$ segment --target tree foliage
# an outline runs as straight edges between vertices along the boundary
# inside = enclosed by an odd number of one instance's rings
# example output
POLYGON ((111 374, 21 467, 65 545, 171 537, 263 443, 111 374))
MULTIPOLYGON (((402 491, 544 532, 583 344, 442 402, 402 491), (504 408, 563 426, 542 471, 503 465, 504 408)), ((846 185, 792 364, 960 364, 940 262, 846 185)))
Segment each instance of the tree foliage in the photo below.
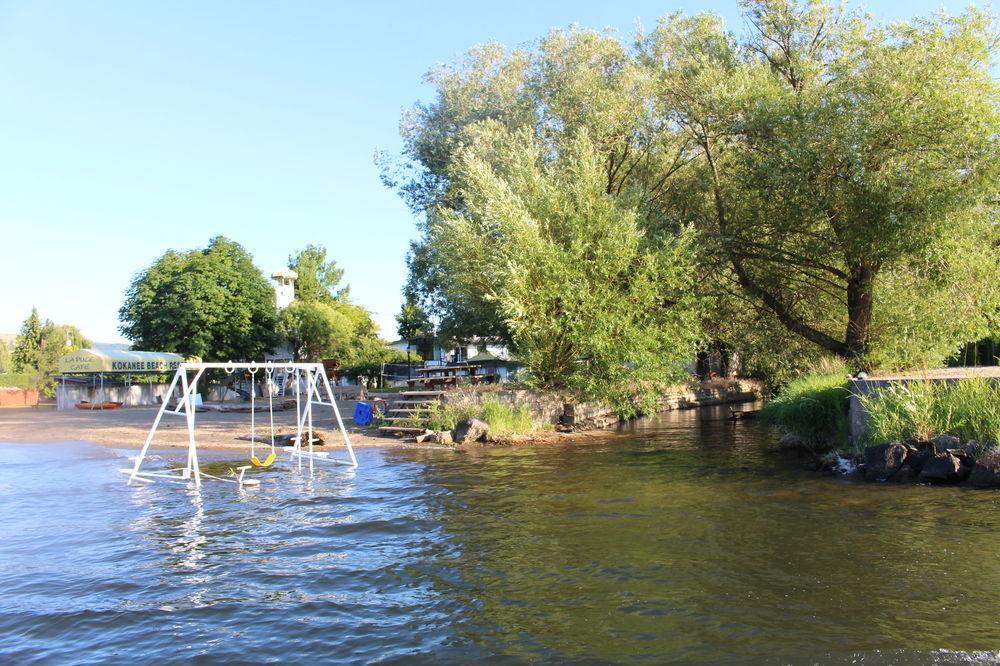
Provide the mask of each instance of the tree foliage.
POLYGON ((288 267, 297 273, 298 277, 295 282, 295 297, 303 301, 320 301, 331 303, 349 300, 349 286, 339 287, 344 271, 338 267, 334 260, 327 260, 327 251, 325 247, 311 244, 288 258, 288 267))
POLYGON ((11 350, 6 341, 0 341, 0 374, 10 373, 13 372, 14 367, 11 355, 11 350))
MULTIPOLYGON (((764 373, 788 373, 830 355, 848 360, 857 368, 939 365, 966 342, 988 336, 1000 310, 1000 254, 997 250, 998 87, 989 72, 998 46, 990 16, 977 10, 884 26, 823 1, 764 0, 743 3, 748 33, 734 36, 715 15, 669 15, 629 47, 610 33, 558 29, 529 47, 512 51, 494 43, 475 48, 460 62, 436 69, 428 76, 437 98, 404 114, 402 161, 380 159, 386 184, 397 188, 415 212, 426 213, 410 255, 407 294, 439 319, 445 334, 513 338, 512 319, 473 290, 454 288, 452 263, 463 260, 437 240, 441 221, 470 215, 469 151, 500 176, 523 167, 523 155, 500 151, 483 135, 530 135, 540 162, 557 161, 561 150, 584 132, 601 166, 601 189, 621 210, 632 211, 637 239, 671 249, 690 225, 696 229, 692 275, 705 307, 702 338, 725 342, 764 373)), ((527 179, 489 193, 502 203, 518 187, 538 184, 527 179)), ((499 219, 515 213, 506 209, 490 213, 499 219)))
POLYGON ((696 302, 692 291, 693 255, 688 232, 670 239, 648 240, 639 228, 637 212, 606 192, 605 161, 584 128, 551 151, 526 130, 511 132, 497 123, 486 123, 476 141, 461 151, 452 173, 464 203, 461 213, 442 209, 430 232, 430 244, 447 269, 446 298, 461 300, 482 311, 491 311, 510 333, 507 341, 528 369, 533 382, 547 389, 568 389, 612 401, 623 415, 652 408, 651 401, 666 382, 683 374, 683 365, 692 357, 698 332, 696 302))
POLYGON ((752 34, 740 44, 713 20, 669 17, 643 43, 641 55, 657 75, 657 102, 691 142, 710 202, 702 223, 714 254, 726 260, 728 278, 791 332, 830 352, 866 367, 936 362, 982 331, 984 311, 996 305, 996 289, 972 296, 968 284, 988 286, 1000 267, 995 256, 969 261, 994 233, 988 213, 996 194, 997 89, 986 68, 995 42, 985 15, 973 11, 952 20, 941 17, 883 28, 819 2, 801 6, 777 0, 746 4, 752 34), (919 308, 912 306, 915 291, 922 294, 919 308), (950 314, 938 307, 938 302, 952 303, 950 314))
POLYGON ((289 258, 289 267, 299 275, 296 281, 296 300, 279 314, 278 330, 292 345, 296 359, 304 361, 338 360, 344 374, 352 378, 362 374, 378 376, 382 363, 395 359, 397 355, 380 337, 370 312, 349 300, 349 285, 340 286, 344 271, 338 268, 335 261, 327 259, 327 251, 323 246, 309 245, 289 258))
POLYGON ((171 352, 200 357, 207 361, 247 360, 258 359, 275 346, 276 309, 274 291, 268 280, 254 264, 251 255, 238 243, 220 236, 212 239, 206 248, 187 252, 168 251, 133 279, 119 313, 121 332, 136 348, 171 352))
POLYGON ((19 373, 37 369, 39 352, 41 347, 43 325, 36 308, 33 307, 29 316, 25 319, 15 340, 14 347, 11 357, 14 372, 19 373))
MULTIPOLYGON (((57 372, 59 359, 65 354, 91 344, 75 326, 57 324, 47 319, 42 320, 35 307, 24 322, 15 340, 14 351, 10 358, 13 372, 34 375, 34 382, 45 396, 51 397, 54 393, 54 382, 51 377, 57 372)), ((4 363, 0 363, 0 372, 7 372, 3 367, 4 363)), ((0 347, 6 350, 6 344, 0 343, 0 347)))

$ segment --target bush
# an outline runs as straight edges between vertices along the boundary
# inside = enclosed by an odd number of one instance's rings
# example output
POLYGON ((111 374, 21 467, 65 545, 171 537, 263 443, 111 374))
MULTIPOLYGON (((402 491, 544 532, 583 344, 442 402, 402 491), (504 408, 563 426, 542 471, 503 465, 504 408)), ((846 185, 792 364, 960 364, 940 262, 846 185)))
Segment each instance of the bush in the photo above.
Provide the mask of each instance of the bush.
POLYGON ((30 389, 39 387, 39 376, 35 373, 6 373, 0 375, 0 387, 4 387, 30 389))
POLYGON ((790 382, 776 398, 772 400, 761 410, 760 419, 764 422, 796 434, 806 443, 816 448, 846 445, 850 394, 845 371, 828 369, 820 372, 808 374, 790 382))
POLYGON ((1000 442, 1000 386, 981 378, 973 378, 951 384, 920 381, 894 383, 875 393, 859 398, 870 416, 865 438, 874 443, 929 439, 938 434, 949 434, 958 437, 963 441, 978 440, 984 445, 1000 442))

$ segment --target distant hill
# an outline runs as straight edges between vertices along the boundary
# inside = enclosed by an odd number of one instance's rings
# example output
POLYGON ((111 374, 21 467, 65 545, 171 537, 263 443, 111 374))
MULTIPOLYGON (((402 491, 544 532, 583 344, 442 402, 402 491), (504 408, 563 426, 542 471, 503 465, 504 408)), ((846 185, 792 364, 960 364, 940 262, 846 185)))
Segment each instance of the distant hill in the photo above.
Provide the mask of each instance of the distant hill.
POLYGON ((16 334, 8 334, 0 333, 0 341, 6 344, 10 347, 12 347, 16 338, 16 334))

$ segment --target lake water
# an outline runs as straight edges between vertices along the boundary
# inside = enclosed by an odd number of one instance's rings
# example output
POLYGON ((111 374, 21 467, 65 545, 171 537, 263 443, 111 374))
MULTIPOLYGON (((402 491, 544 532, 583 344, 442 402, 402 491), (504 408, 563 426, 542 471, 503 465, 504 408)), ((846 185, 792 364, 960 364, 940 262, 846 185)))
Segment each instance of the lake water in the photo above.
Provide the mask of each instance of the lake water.
POLYGON ((118 470, 128 454, 81 443, 0 446, 0 662, 230 661, 443 663, 480 661, 863 663, 994 663, 1000 655, 1000 492, 858 483, 802 471, 796 460, 767 452, 773 438, 755 423, 730 424, 721 410, 669 413, 631 427, 626 436, 584 445, 465 451, 437 450, 360 450, 358 470, 321 468, 311 479, 283 461, 261 474, 262 486, 241 491, 228 484, 206 482, 200 494, 170 483, 128 488, 118 470))

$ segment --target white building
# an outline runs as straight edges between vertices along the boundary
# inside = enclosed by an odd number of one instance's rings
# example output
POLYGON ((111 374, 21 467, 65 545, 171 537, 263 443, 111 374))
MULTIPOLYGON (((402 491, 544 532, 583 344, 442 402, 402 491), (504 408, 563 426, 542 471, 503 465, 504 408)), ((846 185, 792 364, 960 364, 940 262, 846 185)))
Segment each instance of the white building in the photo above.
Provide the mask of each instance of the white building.
POLYGON ((294 283, 298 276, 296 272, 289 269, 282 269, 272 273, 271 278, 275 283, 276 306, 279 311, 290 305, 295 300, 294 283))
MULTIPOLYGON (((298 276, 296 272, 289 269, 282 269, 272 273, 271 278, 274 282, 275 298, 276 306, 279 311, 285 308, 295 300, 294 284, 298 276)), ((294 361, 294 352, 289 343, 285 342, 265 355, 265 360, 274 361, 294 361)))

